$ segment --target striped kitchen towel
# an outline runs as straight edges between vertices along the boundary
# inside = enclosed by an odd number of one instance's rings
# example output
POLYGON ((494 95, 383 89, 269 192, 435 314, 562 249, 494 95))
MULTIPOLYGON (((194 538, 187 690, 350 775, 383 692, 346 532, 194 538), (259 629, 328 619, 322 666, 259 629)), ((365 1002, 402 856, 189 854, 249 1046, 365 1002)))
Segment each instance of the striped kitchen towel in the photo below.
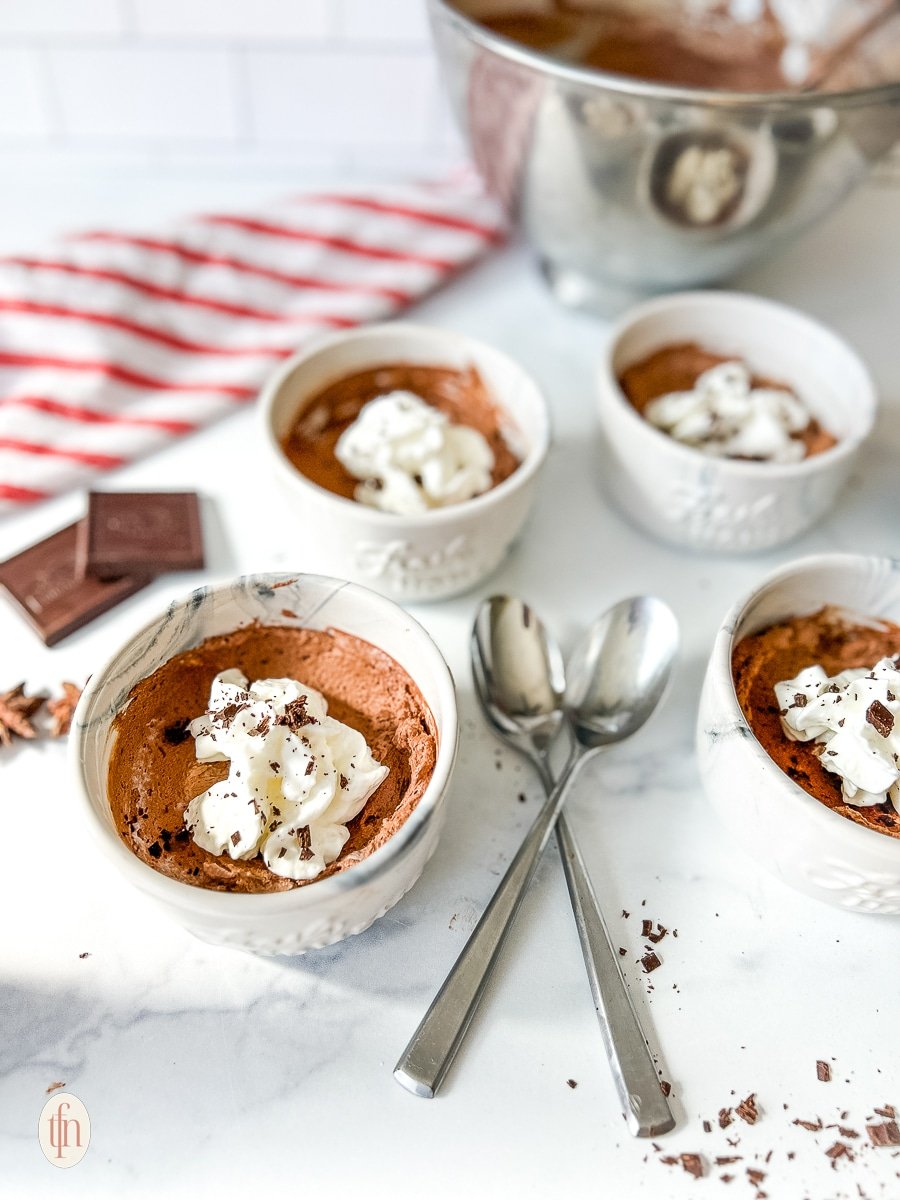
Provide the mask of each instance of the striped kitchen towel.
POLYGON ((396 314, 480 256, 503 236, 503 217, 469 177, 448 185, 387 185, 358 192, 305 195, 259 212, 199 215, 148 235, 99 230, 68 238, 47 254, 0 258, 0 515, 88 482, 97 472, 117 468, 252 401, 272 367, 316 336, 396 314))

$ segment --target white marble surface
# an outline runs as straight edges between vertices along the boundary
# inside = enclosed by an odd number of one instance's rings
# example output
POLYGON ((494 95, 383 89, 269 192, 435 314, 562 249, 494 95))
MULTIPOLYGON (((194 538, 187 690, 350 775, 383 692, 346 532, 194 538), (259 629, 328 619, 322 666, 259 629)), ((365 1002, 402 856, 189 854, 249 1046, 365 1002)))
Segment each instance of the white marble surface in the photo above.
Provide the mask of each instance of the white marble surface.
MULTIPOLYGON (((714 630, 731 601, 776 564, 803 553, 831 549, 898 553, 896 461, 900 452, 900 292, 895 275, 900 216, 897 190, 869 187, 802 243, 740 283, 802 307, 848 336, 870 362, 884 405, 877 432, 838 512, 788 548, 744 560, 694 556, 656 544, 627 524, 605 500, 595 433, 592 368, 607 327, 556 308, 517 249, 505 251, 420 308, 415 316, 485 337, 519 358, 547 388, 556 435, 533 520, 515 553, 487 585, 454 601, 413 610, 440 643, 458 680, 463 738, 445 835, 421 882, 365 935, 304 958, 271 961, 207 947, 169 924, 83 846, 70 809, 63 745, 18 746, 0 760, 0 1031, 0 1192, 12 1196, 228 1196, 243 1188, 374 1196, 514 1196, 691 1197, 756 1195, 745 1168, 765 1170, 762 1190, 773 1200, 900 1197, 900 1155, 866 1145, 864 1125, 875 1105, 900 1104, 896 1033, 900 1016, 896 921, 844 913, 795 894, 764 874, 719 830, 701 794, 691 749, 699 684, 714 630), (570 809, 639 1009, 672 1090, 678 1129, 659 1141, 663 1154, 702 1153, 709 1175, 699 1182, 626 1134, 604 1058, 558 860, 548 853, 473 1029, 441 1096, 431 1103, 411 1097, 393 1082, 391 1067, 473 924, 539 802, 532 772, 488 735, 476 710, 467 663, 468 628, 477 601, 492 590, 519 591, 530 599, 567 645, 594 615, 624 594, 653 589, 672 603, 683 625, 684 655, 663 712, 634 742, 600 758, 582 777, 570 809), (71 1171, 57 1172, 41 1156, 36 1127, 47 1087, 60 1080, 87 1105, 94 1131, 87 1157, 71 1171), (841 1134, 805 1132, 793 1118, 838 1122, 845 1111, 855 1157, 832 1166, 824 1152, 841 1134), (638 965, 644 916, 679 931, 659 943, 662 967, 648 978, 638 965), (761 1120, 720 1131, 715 1115, 754 1091, 761 1120), (833 1063, 833 1082, 815 1079, 819 1058, 833 1063), (739 1162, 716 1169, 715 1155, 742 1155, 739 1162)), ((208 497, 209 579, 250 570, 305 568, 303 541, 269 510, 274 485, 260 469, 249 411, 108 479, 109 486, 199 486, 208 497)), ((66 189, 66 212, 38 186, 20 186, 0 202, 0 244, 37 242, 52 229, 112 218, 144 220, 193 204, 235 204, 267 194, 262 182, 195 178, 146 187, 140 177, 66 189)), ((166 577, 50 652, 0 604, 0 686, 24 679, 35 689, 84 678, 96 661, 197 577, 166 577)), ((72 495, 0 524, 0 558, 77 516, 83 499, 72 495)))

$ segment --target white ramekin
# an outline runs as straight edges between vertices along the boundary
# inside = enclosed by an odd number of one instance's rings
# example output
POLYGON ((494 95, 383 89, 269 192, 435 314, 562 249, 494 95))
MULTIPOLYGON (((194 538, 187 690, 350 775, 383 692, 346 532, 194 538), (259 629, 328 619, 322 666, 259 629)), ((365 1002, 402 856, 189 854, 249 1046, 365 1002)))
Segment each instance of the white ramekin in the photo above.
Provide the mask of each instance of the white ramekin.
POLYGON ((264 386, 260 400, 263 439, 269 459, 302 530, 297 547, 310 569, 360 582, 400 601, 436 600, 456 594, 481 581, 499 565, 524 524, 533 499, 537 476, 549 446, 549 425, 546 405, 536 384, 512 359, 479 341, 451 331, 404 323, 369 326, 324 339, 288 360, 264 386), (392 362, 406 362, 460 369, 475 365, 497 405, 508 418, 508 441, 522 460, 515 472, 498 486, 471 500, 413 517, 385 513, 327 491, 302 475, 284 454, 280 443, 305 405, 331 383, 348 374, 392 362))
POLYGON ((200 589, 170 606, 163 615, 149 623, 92 675, 75 712, 69 748, 82 817, 95 842, 127 880, 198 937, 212 943, 269 955, 298 953, 325 946, 362 931, 395 904, 416 881, 436 845, 443 819, 443 804, 457 747, 457 714, 453 680, 443 657, 425 630, 397 605, 368 589, 326 577, 305 574, 247 576, 232 583, 200 589), (134 686, 172 657, 212 636, 255 622, 322 629, 334 627, 371 642, 392 656, 414 679, 434 715, 438 736, 438 754, 433 776, 411 816, 388 842, 348 870, 290 891, 266 894, 234 894, 195 887, 162 875, 132 853, 114 828, 106 793, 107 764, 113 739, 112 723, 134 686))
POLYGON ((775 764, 755 737, 738 704, 731 667, 732 650, 738 640, 783 619, 812 613, 828 603, 858 614, 900 622, 900 560, 839 554, 807 557, 782 567, 730 610, 716 636, 701 695, 697 734, 697 752, 702 782, 711 805, 737 843, 788 884, 816 898, 857 911, 900 915, 900 841, 855 823, 810 796, 775 764))
POLYGON ((602 467, 610 496, 634 522, 653 535, 678 545, 709 552, 741 553, 762 550, 793 538, 814 524, 833 504, 873 423, 876 407, 874 387, 866 368, 852 349, 832 332, 810 318, 779 303, 744 294, 724 292, 692 292, 661 297, 634 308, 614 327, 598 376, 599 411, 607 450, 602 467), (789 384, 821 424, 839 440, 836 447, 793 464, 760 463, 713 457, 684 445, 655 428, 632 407, 618 383, 623 370, 667 345, 694 342, 710 352, 740 358, 758 374, 789 384))

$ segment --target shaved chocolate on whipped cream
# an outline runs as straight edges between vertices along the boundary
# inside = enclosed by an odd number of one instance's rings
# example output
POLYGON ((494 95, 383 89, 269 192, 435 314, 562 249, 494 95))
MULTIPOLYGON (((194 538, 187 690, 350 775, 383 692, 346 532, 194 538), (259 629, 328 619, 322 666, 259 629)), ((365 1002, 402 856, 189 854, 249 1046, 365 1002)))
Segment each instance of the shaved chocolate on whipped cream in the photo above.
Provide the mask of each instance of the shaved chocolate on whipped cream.
MULTIPOLYGON (((186 884, 219 891, 272 892, 308 886, 351 868, 385 844, 407 821, 424 794, 436 765, 438 742, 435 719, 413 679, 396 660, 376 646, 344 631, 251 623, 177 653, 136 684, 114 720, 106 789, 113 821, 127 847, 152 869, 186 884), (288 806, 276 796, 282 773, 289 777, 280 790, 297 808, 304 804, 303 821, 286 824, 283 835, 289 843, 279 861, 298 859, 299 879, 271 871, 262 856, 231 857, 248 849, 243 821, 233 822, 224 807, 212 806, 206 824, 223 852, 208 851, 196 842, 185 813, 202 795, 240 791, 227 783, 231 774, 242 787, 250 764, 233 762, 223 742, 243 729, 249 739, 243 751, 267 748, 254 757, 248 799, 269 810, 271 820, 288 816, 288 806), (364 758, 348 768, 356 736, 327 737, 335 775, 310 750, 326 731, 313 692, 324 698, 328 717, 357 732, 376 762, 389 770, 354 817, 346 814, 360 799, 347 791, 364 758), (290 689, 274 689, 264 704, 249 694, 261 684, 245 686, 233 675, 234 699, 209 704, 217 676, 236 669, 246 681, 304 681, 290 689), (344 826, 349 834, 336 859, 310 878, 306 877, 316 853, 325 862, 317 826, 344 826), (325 808, 314 818, 311 808, 325 800, 325 808), (299 745, 295 753, 268 753, 299 745), (200 716, 211 706, 217 717, 200 716), (233 722, 232 731, 216 728, 233 722)), ((248 820, 260 815, 244 802, 248 820)))
POLYGON ((325 698, 311 687, 289 678, 258 680, 252 683, 237 669, 221 671, 212 682, 208 711, 190 723, 198 762, 230 762, 229 774, 192 799, 184 813, 185 824, 196 844, 213 855, 227 854, 231 859, 249 859, 259 855, 271 872, 292 880, 311 880, 337 859, 350 834, 345 823, 355 817, 388 774, 388 768, 375 760, 362 734, 328 715, 325 698))
POLYGON ((846 803, 858 807, 872 806, 889 800, 900 814, 900 679, 897 657, 884 657, 872 669, 850 668, 830 677, 818 663, 807 667, 794 678, 777 682, 774 686, 784 733, 791 741, 816 742, 822 767, 840 777, 843 797, 846 803))

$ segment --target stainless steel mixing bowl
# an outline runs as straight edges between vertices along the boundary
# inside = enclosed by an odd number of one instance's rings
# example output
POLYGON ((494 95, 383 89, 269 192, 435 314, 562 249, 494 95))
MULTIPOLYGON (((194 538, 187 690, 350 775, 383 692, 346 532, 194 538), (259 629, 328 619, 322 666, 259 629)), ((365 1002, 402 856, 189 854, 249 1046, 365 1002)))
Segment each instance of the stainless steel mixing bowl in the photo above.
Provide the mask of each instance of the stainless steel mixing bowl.
POLYGON ((603 312, 615 311, 643 295, 722 279, 772 252, 829 212, 900 138, 900 81, 845 92, 737 93, 665 85, 569 64, 518 44, 477 23, 478 15, 503 11, 497 0, 429 0, 434 38, 455 113, 488 188, 520 222, 553 291, 563 303, 603 312))

